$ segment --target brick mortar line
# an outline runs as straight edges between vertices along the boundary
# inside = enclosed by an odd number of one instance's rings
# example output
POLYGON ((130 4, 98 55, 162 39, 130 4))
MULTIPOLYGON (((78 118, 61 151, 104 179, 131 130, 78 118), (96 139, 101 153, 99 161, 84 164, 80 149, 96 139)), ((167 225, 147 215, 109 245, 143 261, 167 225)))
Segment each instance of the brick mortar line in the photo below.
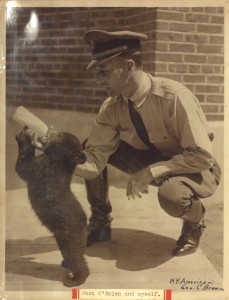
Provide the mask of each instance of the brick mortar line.
MULTIPOLYGON (((163 74, 168 73, 168 75, 190 75, 194 75, 192 76, 198 75, 206 77, 213 77, 210 75, 205 76, 203 73, 194 73, 196 74, 190 73, 182 73, 178 72, 174 73, 172 72, 168 72, 156 71, 157 74, 163 74)), ((43 79, 52 80, 56 80, 64 82, 68 82, 67 78, 59 79, 59 77, 55 78, 51 77, 46 77, 43 79)), ((94 82, 94 79, 88 79, 76 78, 75 80, 77 83, 77 80, 89 82, 94 82)), ((204 86, 207 84, 205 83, 201 83, 189 82, 189 84, 192 83, 192 85, 198 86, 204 86)), ((14 80, 15 78, 16 77, 7 76, 6 79, 9 80, 14 80)), ((215 83, 213 84, 209 84, 213 87, 216 87, 220 85, 218 84, 220 83, 215 83)), ((35 83, 37 84, 33 86, 44 86, 43 84, 35 83)), ((221 74, 217 75, 216 76, 219 77, 225 77, 221 74)), ((83 89, 89 90, 91 89, 90 87, 86 87, 83 89)), ((19 86, 16 84, 10 84, 10 86, 19 86)), ((103 88, 93 88, 93 89, 100 90, 103 88)), ((40 79, 42 78, 38 76, 36 79, 40 79)), ((57 85, 53 85, 49 84, 49 86, 55 86, 57 85)), ((223 87, 223 83, 219 84, 223 87)), ((22 79, 24 79, 24 77, 19 78, 22 79)), ((157 77, 159 76, 155 76, 153 77, 157 77)), ((147 71, 146 73, 148 73, 147 71)), ((154 73, 153 71, 152 73, 154 73)), ((216 75, 212 75, 214 76, 216 75)), ((211 92, 210 94, 212 94, 211 92)), ((217 92, 216 94, 218 94, 217 92)))
MULTIPOLYGON (((183 37, 191 35, 204 36, 206 36, 207 33, 189 32, 173 31, 159 30, 158 30, 154 32, 156 33, 160 33, 173 34, 183 35, 183 37)), ((208 41, 210 38, 211 37, 222 37, 226 36, 224 34, 210 33, 208 37, 208 41)), ((198 42, 193 42, 193 44, 203 44, 218 45, 218 44, 207 42, 202 42, 196 43, 198 42)), ((168 42, 185 43, 183 42, 187 43, 189 42, 181 41, 180 42, 173 40, 169 40, 164 42, 168 42)), ((158 39, 155 41, 163 41, 159 39, 158 39)), ((219 45, 225 45, 223 44, 225 43, 221 44, 219 45)))
MULTIPOLYGON (((161 29, 156 30, 159 32, 172 33, 183 34, 188 35, 192 35, 196 33, 192 32, 180 32, 169 30, 161 29)), ((222 33, 216 33, 216 34, 220 36, 224 36, 224 34, 222 33)), ((201 35, 206 35, 206 33, 198 33, 201 35)), ((215 33, 211 33, 209 34, 214 35, 215 33)))
MULTIPOLYGON (((49 93, 48 95, 46 92, 44 97, 58 96, 56 97, 60 96, 61 100, 63 98, 63 94, 66 99, 73 99, 71 100, 77 99, 74 94, 70 94, 56 93, 54 92, 53 94, 49 93)), ((199 101, 201 105, 210 106, 217 106, 221 107, 225 105, 224 102, 208 102, 207 98, 202 101, 199 100, 199 101)), ((28 95, 32 97, 36 97, 38 95, 43 96, 42 94, 40 95, 38 91, 38 93, 33 92, 35 93, 28 92, 30 93, 25 92, 21 92, 18 94, 23 95, 28 95)), ((90 100, 92 99, 94 100, 102 96, 96 95, 98 96, 92 95, 88 96, 87 94, 85 97, 90 100)), ((194 92, 195 96, 196 95, 202 96, 200 95, 208 96, 212 96, 212 94, 208 94, 204 93, 204 94, 194 92)), ((49 100, 40 99, 36 101, 41 101, 46 102, 49 100)), ((78 95, 82 97, 83 96, 85 96, 82 94, 77 94, 76 96, 78 95)), ((87 101, 84 101, 84 104, 87 104, 87 101)), ((104 102, 106 98, 107 97, 104 97, 104 102)), ((219 94, 214 96, 219 96, 219 94)), ((90 104, 87 105, 91 105, 91 102, 90 104)), ((103 99, 100 100, 103 101, 103 99)), ((97 105, 97 103, 94 104, 97 105)), ((14 95, 16 95, 15 93, 14 95)), ((197 97, 198 99, 198 96, 197 97)))
MULTIPOLYGON (((70 6, 66 7, 32 7, 37 13, 37 9, 43 9, 45 10, 38 12, 42 15, 48 16, 50 13, 53 15, 59 14, 64 15, 73 14, 77 14, 77 12, 82 14, 82 10, 77 8, 84 8, 82 5, 82 7, 78 6, 70 6), (62 11, 62 9, 66 9, 64 8, 70 9, 67 11, 62 11), (56 9, 59 8, 59 11, 54 11, 51 9, 56 9), (47 13, 47 10, 46 9, 50 9, 47 13)), ((96 9, 97 12, 100 11, 100 7, 89 7, 89 9, 84 9, 83 12, 83 13, 87 14, 94 13, 96 9)), ((110 11, 112 11, 112 8, 117 12, 120 10, 125 10, 125 7, 111 7, 111 8, 101 7, 104 8, 103 12, 110 11)), ((30 12, 31 7, 24 7, 24 13, 26 9, 30 10, 27 12, 30 12)), ((131 7, 126 7, 127 9, 130 8, 131 10, 131 7)), ((134 7, 137 8, 142 8, 140 7, 134 7)), ((152 8, 153 10, 153 7, 152 8)))
MULTIPOLYGON (((208 33, 204 33, 200 32, 200 34, 197 30, 197 32, 193 32, 187 31, 188 32, 182 31, 175 31, 169 30, 159 29, 155 29, 157 30, 153 30, 153 32, 166 33, 178 34, 185 35, 204 35, 204 36, 208 33)), ((220 36, 224 37, 224 33, 209 33, 209 36, 220 36)))
MULTIPOLYGON (((155 30, 147 31, 148 32, 157 32, 170 33, 179 34, 190 35, 197 34, 202 35, 206 35, 206 33, 198 33, 198 31, 196 32, 174 31, 170 30, 158 29, 156 28, 155 30)), ((218 36, 223 36, 224 38, 224 33, 208 33, 213 36, 217 35, 218 36)), ((65 30, 77 30, 77 27, 70 27, 65 30)), ((52 29, 52 32, 57 32, 62 30, 60 29, 54 29, 56 28, 52 29)), ((42 32, 50 32, 50 29, 42 29, 42 32)), ((68 35, 70 36, 66 36, 66 39, 72 38, 75 36, 68 35)), ((140 25, 143 24, 143 25, 148 23, 152 23, 152 21, 148 21, 150 22, 140 23, 140 25)), ((159 21, 166 23, 164 22, 170 23, 172 23, 171 22, 161 20, 159 21)), ((207 25, 219 25, 217 24, 204 24, 207 25)), ((76 36, 76 39, 80 40, 82 39, 76 36)), ((129 25, 126 27, 131 27, 134 25, 129 25)), ((222 23, 220 26, 224 27, 224 25, 222 23)), ((186 22, 181 22, 181 23, 185 23, 190 24, 186 22)), ((8 38, 7 40, 12 40, 13 38, 12 39, 8 38)), ((81 29, 79 30, 85 30, 83 29, 79 28, 81 29)), ((52 37, 55 39, 56 39, 56 37, 52 37)), ((42 39, 42 37, 39 38, 42 39)), ((51 36, 50 39, 52 38, 51 36)), ((196 23, 195 25, 197 25, 196 23)), ((9 32, 11 32, 10 30, 9 32)), ((62 38, 61 36, 60 38, 62 38)), ((65 38, 64 36, 63 38, 65 38)), ((82 40, 83 42, 83 39, 82 40)))
MULTIPOLYGON (((37 84, 33 86, 30 85, 30 87, 39 88, 46 88, 47 86, 44 84, 37 84)), ((32 92, 18 91, 17 91, 13 94, 22 94, 27 93, 25 94, 29 94, 32 92)), ((58 89, 57 85, 48 85, 48 87, 53 88, 57 88, 58 89)), ((18 87, 18 85, 16 84, 10 84, 10 87, 18 87)), ((78 93, 78 90, 79 86, 77 86, 77 82, 75 88, 78 93)), ((65 87, 67 90, 68 86, 63 85, 65 86, 60 87, 64 89, 65 87)), ((92 89, 90 88, 88 88, 87 91, 92 89)), ((96 92, 100 91, 101 90, 96 90, 96 92)), ((63 92, 59 93, 57 94, 62 94, 63 92)), ((222 94, 218 94, 216 95, 220 95, 222 94)), ((74 95, 73 93, 70 94, 74 95)), ((7 93, 9 93, 8 90, 7 93)), ((43 94, 41 93, 40 93, 41 95, 43 94)), ((47 95, 47 93, 44 94, 47 95)), ((22 88, 24 87, 23 85, 22 88)), ((197 93, 200 94, 202 93, 197 93)), ((38 91, 37 93, 39 93, 38 91)), ((205 92, 204 94, 206 94, 205 92)), ((210 93, 209 95, 211 95, 210 93)), ((34 91, 33 92, 34 94, 34 91)))
MULTIPOLYGON (((69 44, 65 45, 61 44, 52 45, 44 46, 46 45, 41 45, 37 44, 36 47, 39 48, 52 49, 53 47, 64 48, 74 48, 78 46, 78 47, 83 48, 85 47, 85 51, 87 47, 84 46, 86 45, 81 44, 71 45, 73 44, 67 45, 69 44)), ((15 48, 15 47, 8 46, 7 49, 12 50, 16 49, 15 48)), ((47 40, 56 40, 57 38, 53 37, 55 38, 50 38, 50 39, 48 38, 47 40)), ((38 40, 44 40, 46 39, 41 38, 38 40)), ((87 49, 90 51, 90 48, 87 49)), ((37 49, 35 48, 34 48, 32 49, 37 49)), ((214 43, 213 45, 215 45, 214 43)), ((13 42, 13 39, 12 40, 13 42)))
MULTIPOLYGON (((170 75, 191 75, 195 76, 197 75, 204 76, 208 78, 209 77, 224 77, 224 74, 222 73, 208 73, 208 74, 200 72, 181 72, 175 71, 177 72, 167 71, 153 71, 159 74, 164 74, 166 73, 170 75)), ((60 74, 63 72, 52 72, 56 74, 60 74)), ((7 79, 13 79, 16 77, 7 77, 7 79)), ((55 78, 55 79, 59 80, 59 77, 55 78)), ((20 71, 22 69, 16 69, 20 71)), ((88 82, 90 80, 84 80, 88 82)), ((61 80, 63 81, 66 79, 61 80)), ((80 79, 81 81, 83 80, 81 79, 80 79)), ((148 73, 147 71, 146 73, 148 73)), ((152 71, 151 73, 153 73, 152 71)))
MULTIPOLYGON (((210 67, 223 67, 222 65, 218 64, 214 64, 210 63, 206 64, 203 65, 203 63, 189 62, 188 65, 189 66, 200 66, 201 68, 202 64, 205 68, 206 65, 210 67)), ((173 64, 180 65, 184 65, 184 62, 173 62, 155 61, 153 62, 155 65, 160 64, 168 65, 173 64)), ((54 66, 57 65, 61 65, 66 63, 66 61, 48 62, 49 61, 45 62, 45 65, 50 64, 54 66)), ((29 61, 25 61, 23 62, 17 63, 15 67, 14 66, 14 70, 21 70, 21 68, 17 68, 16 66, 21 65, 25 65, 23 64, 28 62, 29 61)), ((42 64, 42 62, 33 62, 32 64, 35 65, 38 63, 38 64, 42 64)), ((58 69, 55 70, 53 69, 50 71, 54 71, 58 72, 58 69)), ((149 62, 143 60, 143 64, 149 62)), ((79 63, 79 62, 75 62, 74 65, 80 64, 79 63)), ((206 74, 210 75, 213 73, 203 73, 206 74)), ((31 69, 31 71, 33 70, 37 70, 35 69, 31 69)), ((81 70, 83 72, 87 70, 81 70)), ((220 73, 215 73, 218 74, 222 74, 220 73)), ((167 52, 165 53, 169 53, 171 52, 167 52)), ((146 53, 145 51, 143 54, 143 56, 145 52, 146 53)), ((73 65, 73 63, 70 64, 73 65)), ((10 71, 9 69, 8 71, 10 71)))
MULTIPOLYGON (((77 30, 77 29, 81 31, 85 31, 85 28, 79 27, 68 27, 64 30, 77 30)), ((52 28, 52 31, 63 31, 63 28, 52 28)), ((50 32, 50 29, 42 28, 42 32, 50 32)), ((9 30, 8 32, 13 32, 13 30, 9 30)), ((19 23, 25 25, 27 24, 24 23, 19 23)), ((45 22, 40 22, 43 24, 45 24, 45 22)), ((49 23, 51 22, 46 22, 49 23)))
MULTIPOLYGON (((219 13, 215 13, 199 12, 194 12, 190 11, 190 12, 174 10, 170 11, 172 10, 162 10, 159 8, 158 7, 158 11, 156 7, 155 11, 157 14, 157 11, 164 12, 166 11, 167 12, 171 14, 176 13, 183 14, 188 15, 186 14, 201 15, 205 15, 207 14, 211 16, 224 16, 224 14, 219 13)), ((140 16, 144 15, 148 12, 146 11, 142 13, 133 14, 133 16, 125 17, 123 18, 129 19, 140 16)), ((171 21, 173 21, 172 19, 171 21)), ((181 20, 180 22, 182 22, 181 20)), ((188 22, 190 22, 189 20, 188 22)))
MULTIPOLYGON (((206 46, 204 45, 214 46, 218 45, 220 46, 224 46, 224 44, 220 44, 205 42, 198 43, 196 42, 185 42, 185 45, 202 45, 206 46)), ((158 39, 154 42, 166 43, 167 45, 167 43, 170 44, 176 44, 181 45, 179 44, 184 44, 184 41, 177 41, 167 40, 169 41, 161 40, 158 39)), ((147 41, 143 44, 151 43, 149 42, 153 42, 155 41, 148 41, 147 43, 147 41)))
MULTIPOLYGON (((184 40, 180 41, 170 40, 160 40, 160 37, 155 41, 160 42, 171 43, 178 44, 182 44, 186 43, 184 44, 195 45, 202 45, 206 46, 204 45, 215 46, 224 46, 224 43, 219 43, 211 42, 209 41, 212 36, 208 36, 208 41, 206 42, 201 42, 203 41, 199 42, 187 42, 184 40)), ((204 36, 207 34, 193 34, 199 36, 201 35, 204 36)), ((224 37, 223 34, 222 37, 224 37)), ((216 37, 215 35, 214 37, 216 37)), ((218 35, 217 37, 219 37, 218 35)))
MULTIPOLYGON (((48 54, 53 54, 51 55, 55 57, 58 56, 56 57, 61 56, 74 56, 77 54, 71 53, 46 53, 40 52, 42 53, 37 53, 37 55, 42 56, 48 56, 48 54)), ((32 57, 36 56, 31 54, 26 53, 26 54, 21 53, 16 56, 18 57, 24 57, 30 55, 32 55, 32 57)), ((86 57, 86 55, 90 56, 90 53, 86 53, 82 52, 84 53, 79 53, 76 55, 80 56, 85 55, 86 57)), ((26 57, 26 62, 28 59, 28 57, 26 57)), ((17 62, 15 63, 19 63, 21 62, 17 62)), ((34 64, 36 62, 35 60, 34 64)), ((11 60, 10 62, 12 62, 11 60)), ((86 61, 85 63, 87 63, 86 61)), ((9 63, 9 60, 8 61, 9 63)))
MULTIPOLYGON (((199 53, 193 52, 176 52, 166 51, 154 50, 153 52, 160 53, 174 54, 178 54, 187 55, 185 54, 191 55, 189 54, 198 55, 202 55, 207 54, 211 55, 224 56, 224 54, 220 53, 204 53, 206 52, 201 53, 197 52, 199 53)), ((144 51, 143 53, 153 53, 149 51, 148 51, 144 51)))
POLYGON ((195 76, 198 75, 208 77, 206 78, 215 76, 218 77, 224 77, 222 73, 217 73, 217 75, 214 74, 216 73, 207 74, 206 76, 206 73, 198 72, 179 72, 175 71, 177 72, 165 71, 167 72, 161 71, 155 71, 158 73, 167 73, 171 75, 191 75, 195 76))
MULTIPOLYGON (((197 52, 198 53, 194 52, 176 52, 166 51, 154 50, 153 53, 170 54, 174 54, 189 55, 206 55, 204 54, 220 56, 224 57, 224 54, 222 53, 213 53, 205 52, 201 53, 197 52)), ((152 55, 152 51, 143 51, 143 56, 145 52, 146 53, 148 54, 151 53, 152 55)))
MULTIPOLYGON (((43 68, 35 69, 37 68, 26 69, 26 71, 23 67, 21 68, 14 68, 14 70, 8 70, 7 73, 7 78, 16 78, 10 76, 9 73, 14 71, 15 70, 25 73, 34 73, 38 74, 43 73, 50 73, 54 74, 71 73, 73 70, 52 69, 43 68)), ((224 76, 224 72, 217 73, 213 72, 207 73, 209 72, 204 72, 200 70, 200 72, 192 72, 196 74, 200 74, 206 76, 224 76)), ((153 62, 151 63, 156 65, 154 66, 158 66, 160 64, 166 65, 170 66, 175 64, 176 65, 182 66, 184 65, 183 63, 179 63, 173 62, 167 64, 163 62, 157 62, 157 64, 156 64, 153 62)), ((193 74, 190 72, 172 71, 168 70, 167 73, 172 74, 193 74)), ((199 66, 197 62, 197 64, 191 63, 193 64, 188 64, 188 67, 194 67, 199 66)), ((146 61, 142 63, 145 68, 149 62, 150 61, 146 61)), ((76 69, 76 73, 78 73, 87 72, 84 70, 77 71, 76 69)), ((214 68, 215 66, 218 67, 218 65, 214 65, 214 66, 206 64, 206 65, 203 66, 209 66, 214 68)), ((157 72, 164 73, 166 72, 162 70, 161 71, 157 71, 157 72)), ((23 66, 23 64, 20 65, 23 66)))
MULTIPOLYGON (((144 43, 145 44, 152 42, 158 42, 156 41, 167 43, 179 43, 177 44, 183 43, 183 41, 169 40, 168 41, 162 40, 156 39, 158 40, 145 40, 144 43)), ((75 39, 74 36, 67 36, 65 37, 59 37, 59 40, 63 41, 68 40, 81 41, 81 42, 83 41, 79 38, 75 39)), ((39 37, 39 41, 42 40, 42 41, 47 40, 57 40, 57 37, 41 37, 43 36, 39 37)), ((163 32, 158 30, 158 31, 155 32, 164 33, 174 33, 176 32, 168 31, 163 31, 163 32)), ((89 46, 86 44, 82 43, 81 45, 80 43, 80 47, 84 47, 89 49, 89 46)), ((187 44, 197 44, 197 42, 184 42, 187 44)), ((208 44, 210 43, 208 42, 203 42, 199 43, 202 45, 206 44, 208 44)), ((224 34, 218 34, 219 37, 224 37, 224 34)), ((207 34, 201 33, 197 35, 201 35, 205 36, 207 34)), ((197 34, 191 33, 184 34, 196 35, 197 34)), ((211 45, 219 45, 218 44, 215 43, 209 44, 211 45)), ((66 45, 58 45, 58 46, 63 47, 65 46, 66 47, 66 45)), ((74 45, 70 45, 72 44, 68 45, 70 47, 74 47, 74 45)), ((10 40, 14 40, 13 38, 11 39, 7 39, 10 40)), ((221 44, 219 44, 220 45, 224 45, 223 43, 221 44)), ((37 46, 39 46, 38 44, 37 46)), ((8 48, 10 48, 9 46, 8 48)))
MULTIPOLYGON (((172 64, 179 64, 183 65, 183 63, 181 62, 173 62, 169 63, 171 62, 167 62, 159 61, 161 62, 155 61, 156 65, 157 63, 160 64, 167 64, 165 65, 172 64)), ((188 62, 188 66, 190 65, 194 66, 193 65, 195 66, 196 65, 201 67, 203 65, 199 63, 194 63, 190 62, 189 64, 188 62)), ((208 66, 217 67, 215 66, 219 67, 217 66, 223 67, 222 65, 209 63, 208 66)), ((207 73, 210 74, 212 73, 207 73)), ((143 62, 144 64, 144 61, 143 62)))
POLYGON ((225 23, 213 23, 209 22, 205 23, 206 22, 191 21, 183 20, 185 21, 171 20, 166 20, 160 19, 156 19, 156 22, 159 22, 157 21, 161 22, 165 23, 165 22, 169 23, 173 23, 180 24, 180 23, 185 24, 183 23, 187 24, 200 25, 208 25, 208 26, 210 25, 215 26, 213 25, 218 26, 222 26, 223 28, 224 24, 225 23))
MULTIPOLYGON (((42 24, 48 24, 46 23, 56 24, 56 20, 44 20, 39 22, 42 24)), ((62 20, 59 22, 63 23, 74 22, 74 19, 71 19, 67 20, 62 20)), ((109 19, 109 17, 102 19, 102 21, 106 21, 111 19, 112 18, 114 19, 118 16, 114 16, 110 17, 109 19)), ((19 26, 26 25, 27 22, 26 21, 24 22, 20 21, 22 22, 18 22, 18 24, 19 26)), ((97 17, 98 18, 93 18, 92 16, 91 20, 92 19, 96 22, 97 20, 101 20, 101 18, 97 17)), ((119 20, 123 20, 122 19, 126 20, 126 17, 119 17, 119 20)), ((81 20, 82 22, 86 20, 82 18, 83 19, 79 19, 79 23, 81 20)), ((69 28, 76 29, 78 28, 76 27, 69 27, 68 30, 69 28)), ((56 28, 58 29, 53 28, 55 29, 53 30, 61 30, 61 27, 60 29, 56 28)), ((81 27, 78 29, 83 30, 83 28, 81 27)), ((38 18, 39 20, 39 16, 38 14, 38 18)), ((129 25, 127 26, 131 26, 133 25, 129 25)), ((59 15, 58 13, 57 16, 59 15)), ((48 29, 43 29, 46 30, 48 29)), ((52 15, 53 17, 53 14, 52 15)))
MULTIPOLYGON (((146 54, 151 54, 155 53, 156 54, 160 53, 167 54, 171 54, 190 55, 194 55, 198 56, 205 55, 205 54, 223 57, 226 55, 223 53, 203 52, 178 52, 180 51, 174 52, 170 51, 154 50, 153 51, 145 50, 143 51, 143 57, 145 53, 146 54)), ((36 54, 42 57, 45 57, 49 55, 47 54, 52 54, 52 57, 65 56, 67 57, 72 56, 82 57, 82 55, 85 56, 90 54, 84 53, 60 53, 45 53, 41 52, 36 54)), ((34 61, 32 57, 32 60, 30 60, 27 56, 26 61, 20 61, 15 63, 15 61, 14 60, 10 60, 8 59, 7 63, 9 63, 20 64, 25 62, 32 61, 36 64, 36 62, 40 62, 41 64, 41 61, 34 61)), ((25 57, 25 55, 23 54, 19 54, 18 57, 25 57)), ((62 62, 67 62, 64 60, 62 60, 62 62)), ((208 63, 211 65, 212 65, 212 63, 208 63)), ((30 54, 25 54, 28 55, 32 55, 30 54)), ((36 55, 32 56, 33 58, 36 55)), ((58 62, 61 62, 59 59, 58 62)), ((86 61, 85 64, 87 63, 86 61)))
MULTIPOLYGON (((73 96, 71 97, 74 98, 79 95, 80 96, 82 97, 83 96, 87 98, 94 99, 95 99, 95 95, 91 94, 92 95, 86 95, 79 93, 76 94, 72 93, 67 94, 62 92, 62 93, 53 92, 53 93, 48 92, 50 93, 45 92, 45 95, 44 95, 39 92, 22 92, 24 91, 15 94, 24 95, 30 95, 31 97, 34 96, 40 95, 42 97, 48 97, 53 96, 57 97, 61 99, 64 97, 70 98, 69 97, 69 96, 73 96)), ((41 99, 36 101, 45 101, 46 103, 46 100, 43 100, 41 99)), ((43 86, 44 88, 46 87, 44 86, 43 86)), ((58 102, 58 99, 57 100, 58 102)), ((90 104, 91 106, 91 103, 90 104)))
MULTIPOLYGON (((76 80, 80 81, 93 82, 94 82, 94 81, 93 77, 92 79, 83 79, 79 77, 75 80, 78 81, 76 80)), ((53 78, 47 78, 49 79, 63 81, 67 81, 65 82, 69 81, 65 79, 67 78, 61 79, 58 78, 60 77, 55 78, 51 77, 53 78)), ((15 77, 7 76, 6 79, 15 79, 15 77)), ((24 76, 23 78, 21 77, 20 76, 19 80, 24 79, 24 76)), ((38 77, 38 81, 40 79, 42 79, 38 77)), ((47 79, 46 77, 43 79, 47 79)))
POLYGON ((224 14, 218 13, 214 13, 200 12, 188 11, 190 12, 177 10, 162 9, 159 7, 158 6, 157 11, 164 12, 164 11, 174 13, 172 12, 183 14, 191 14, 198 15, 196 14, 201 15, 206 15, 206 14, 215 16, 216 15, 221 16, 224 14))
MULTIPOLYGON (((211 83, 204 82, 200 84, 193 82, 186 82, 185 80, 185 84, 191 84, 194 86, 198 86, 198 87, 202 86, 206 86, 206 84, 211 85, 209 86, 214 87, 223 86, 223 83, 218 84, 216 83, 213 84, 211 83)), ((64 79, 54 78, 54 79, 51 77, 52 78, 45 77, 46 80, 51 80, 49 79, 55 80, 58 80, 64 82, 68 82, 68 80, 64 79)), ((86 80, 88 79, 83 80, 78 78, 74 81, 77 83, 77 80, 88 82, 91 81, 93 84, 94 80, 86 80)), ((36 85, 31 85, 29 86, 38 87, 36 86, 43 87, 47 85, 43 84, 36 83, 36 85)), ((182 76, 184 74, 182 73, 171 73, 170 71, 169 75, 178 75, 182 76)), ((212 93, 211 91, 210 95, 223 95, 225 94, 220 92, 218 93, 212 93)), ((12 84, 14 83, 8 85, 11 87, 18 87, 18 84, 12 84)), ((12 77, 7 77, 7 80, 13 80, 16 78, 12 77)), ((82 88, 86 90, 91 90, 91 88, 89 87, 82 88)), ((205 92, 198 92, 198 94, 208 94, 205 92)), ((202 76, 202 74, 193 74, 191 73, 192 76, 198 75, 202 76)), ((55 87, 58 85, 55 85, 49 84, 50 87, 55 87)), ((164 74, 164 72, 155 72, 158 74, 164 74)), ((96 88, 97 91, 102 90, 102 88, 96 88)), ((38 77, 38 80, 42 78, 38 77)), ((62 87, 65 88, 67 88, 67 86, 62 87)), ((189 75, 191 74, 190 73, 186 73, 189 75)), ((157 77, 161 77, 159 76, 154 76, 157 77)), ((95 90, 94 87, 93 90, 95 90)), ((25 85, 20 85, 23 86, 25 85)))
POLYGON ((176 41, 166 41, 157 39, 156 42, 159 42, 165 44, 173 44, 180 45, 185 43, 185 45, 190 45, 201 46, 203 46, 201 45, 206 46, 206 45, 210 47, 213 46, 213 47, 215 46, 219 46, 224 47, 224 44, 218 43, 220 44, 215 43, 203 42, 200 43, 194 42, 176 41))
MULTIPOLYGON (((205 100, 204 102, 200 102, 201 106, 203 103, 204 105, 213 106, 224 106, 224 102, 208 102, 205 100)), ((74 98, 75 94, 73 93, 68 94, 64 93, 55 93, 57 92, 51 93, 47 93, 46 91, 45 96, 53 96, 53 95, 62 97, 63 95, 68 96, 70 95, 71 96, 74 98)), ((39 94, 42 96, 44 96, 39 92, 20 92, 18 93, 13 94, 16 95, 14 94, 26 95, 36 96, 39 94)), ((225 95, 218 93, 220 94, 204 93, 198 92, 194 92, 195 95, 218 96, 223 96, 225 95)), ((93 97, 93 99, 98 96, 93 95, 88 96, 87 94, 85 97, 92 99, 93 97)), ((77 93, 76 97, 78 95, 84 96, 83 95, 84 94, 77 93)), ((46 86, 41 86, 44 87, 46 86)), ((41 101, 43 100, 38 100, 41 101)))

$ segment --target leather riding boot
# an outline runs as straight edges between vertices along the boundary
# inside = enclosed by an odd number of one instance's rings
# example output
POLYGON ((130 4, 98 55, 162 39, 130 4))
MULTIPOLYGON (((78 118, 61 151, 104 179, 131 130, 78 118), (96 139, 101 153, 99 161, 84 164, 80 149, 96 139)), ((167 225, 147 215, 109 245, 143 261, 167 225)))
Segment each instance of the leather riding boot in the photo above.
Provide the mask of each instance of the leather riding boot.
POLYGON ((184 219, 183 224, 183 225, 180 237, 179 238, 176 243, 176 247, 172 253, 176 256, 180 256, 187 255, 193 253, 198 249, 200 241, 200 239, 205 227, 204 220, 205 209, 200 200, 195 200, 192 202, 192 206, 189 211, 188 214, 189 217, 186 216, 182 218, 184 219), (199 205, 201 208, 201 218, 199 222, 194 222, 189 220, 194 213, 195 215, 196 216, 192 218, 195 219, 198 214, 198 209, 199 205))
POLYGON ((198 249, 200 238, 203 232, 205 227, 204 220, 202 220, 200 224, 195 225, 186 221, 184 221, 181 235, 176 243, 177 247, 174 249, 173 254, 176 256, 181 256, 193 253, 194 252, 198 249))
POLYGON ((91 214, 90 219, 89 217, 87 247, 96 242, 106 241, 111 239, 111 223, 112 219, 110 215, 112 208, 109 200, 108 193, 108 178, 107 169, 106 167, 100 175, 96 178, 92 180, 85 180, 85 183, 88 201, 90 204, 91 214))

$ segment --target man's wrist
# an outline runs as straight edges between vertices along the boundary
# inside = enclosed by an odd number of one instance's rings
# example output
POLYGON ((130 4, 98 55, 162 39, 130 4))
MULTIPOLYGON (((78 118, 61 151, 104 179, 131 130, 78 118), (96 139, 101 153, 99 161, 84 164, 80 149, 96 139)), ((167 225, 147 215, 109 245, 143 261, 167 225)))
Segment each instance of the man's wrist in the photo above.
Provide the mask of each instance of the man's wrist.
POLYGON ((170 167, 166 165, 152 165, 150 168, 151 173, 154 181, 157 183, 159 183, 164 180, 171 175, 172 175, 172 171, 170 167))
POLYGON ((76 166, 74 173, 74 175, 76 175, 85 179, 90 180, 95 179, 98 175, 98 170, 96 165, 94 164, 96 163, 91 163, 87 161, 83 164, 80 164, 76 166))

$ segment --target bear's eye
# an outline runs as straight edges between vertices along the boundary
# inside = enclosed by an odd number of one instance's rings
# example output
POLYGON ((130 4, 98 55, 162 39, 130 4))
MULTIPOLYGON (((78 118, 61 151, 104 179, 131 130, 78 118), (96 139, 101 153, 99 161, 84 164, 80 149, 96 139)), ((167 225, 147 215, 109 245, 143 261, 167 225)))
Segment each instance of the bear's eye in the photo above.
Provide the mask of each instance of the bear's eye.
POLYGON ((75 157, 76 156, 81 152, 79 148, 78 150, 73 150, 72 153, 75 157))

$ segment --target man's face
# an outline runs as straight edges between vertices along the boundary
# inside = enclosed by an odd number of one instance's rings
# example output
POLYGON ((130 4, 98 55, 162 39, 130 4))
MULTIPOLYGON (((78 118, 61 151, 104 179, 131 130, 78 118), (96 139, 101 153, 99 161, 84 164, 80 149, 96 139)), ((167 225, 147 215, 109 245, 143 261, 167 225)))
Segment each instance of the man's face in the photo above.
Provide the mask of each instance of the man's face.
POLYGON ((106 61, 97 66, 94 70, 96 75, 96 80, 98 84, 105 88, 109 96, 115 96, 125 92, 126 87, 128 82, 129 75, 128 68, 127 64, 123 58, 117 57, 118 58, 113 58, 106 61))

